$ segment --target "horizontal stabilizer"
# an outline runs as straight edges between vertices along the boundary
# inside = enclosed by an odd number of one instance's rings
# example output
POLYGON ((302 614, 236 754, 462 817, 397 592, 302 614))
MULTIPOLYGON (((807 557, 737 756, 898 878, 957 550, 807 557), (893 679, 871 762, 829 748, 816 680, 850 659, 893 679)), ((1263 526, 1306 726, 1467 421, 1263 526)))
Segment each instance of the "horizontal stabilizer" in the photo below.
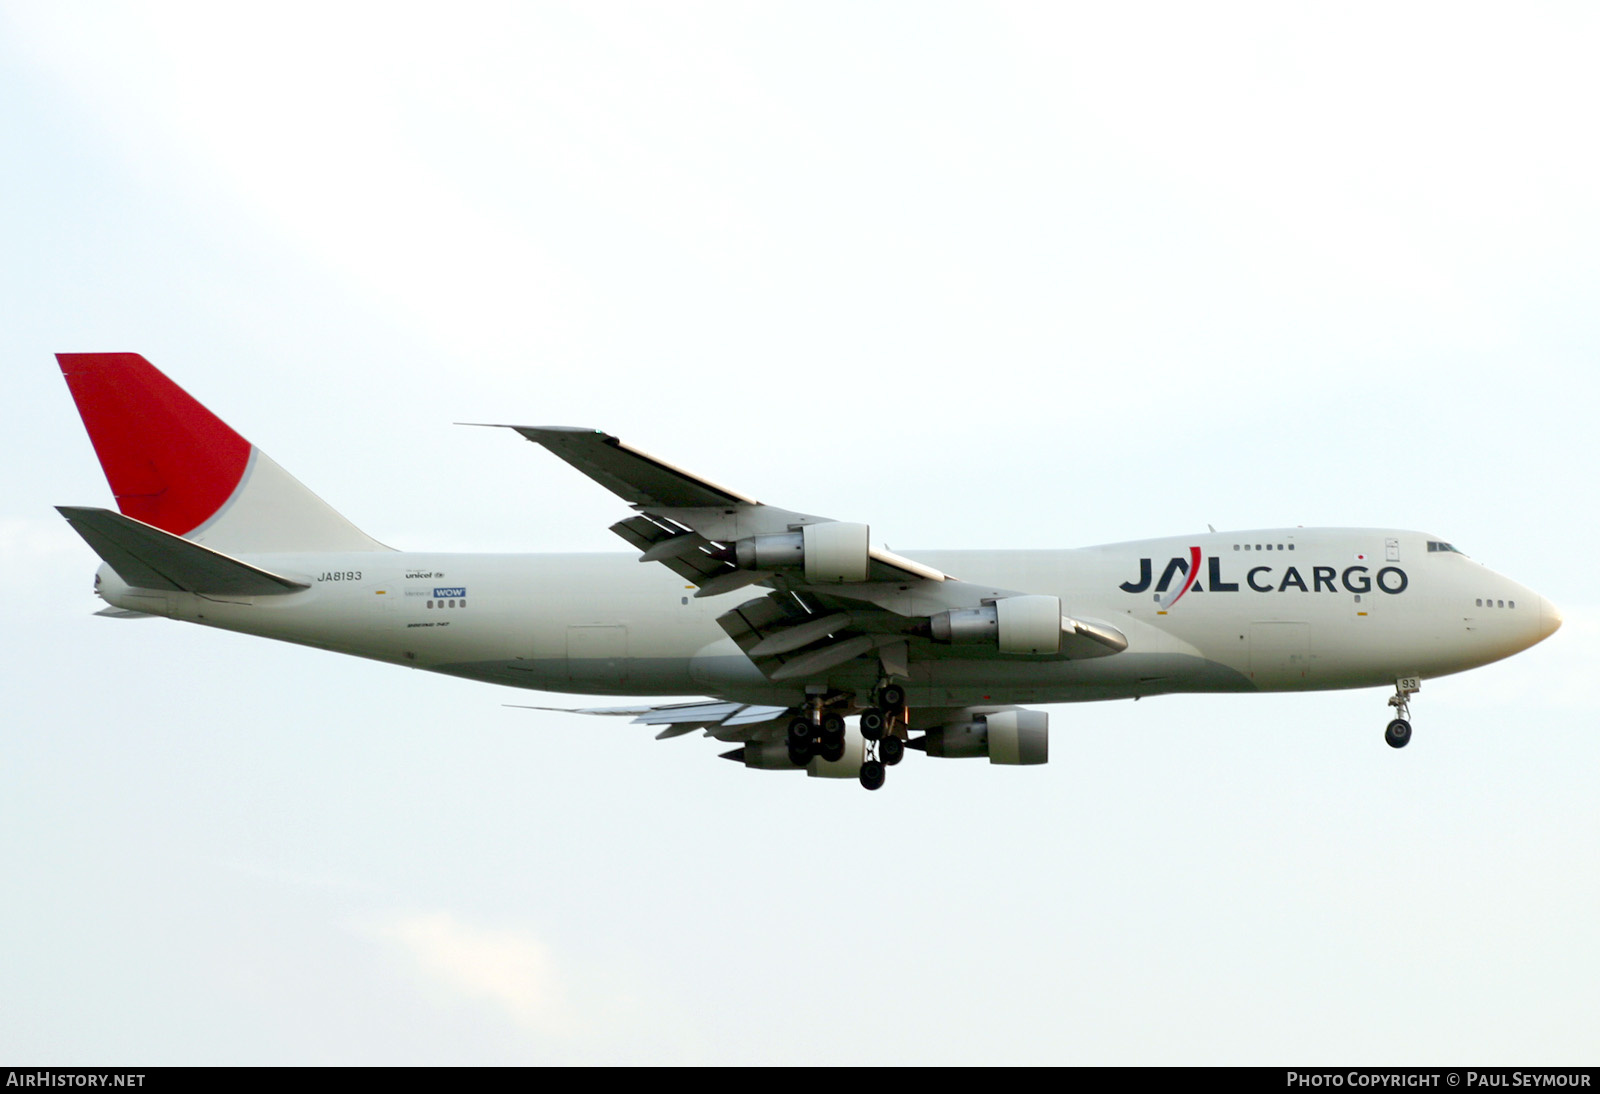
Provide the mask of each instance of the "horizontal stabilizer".
POLYGON ((126 516, 102 508, 80 507, 57 507, 59 511, 86 542, 127 584, 140 588, 218 595, 281 595, 309 588, 305 583, 270 572, 126 516))

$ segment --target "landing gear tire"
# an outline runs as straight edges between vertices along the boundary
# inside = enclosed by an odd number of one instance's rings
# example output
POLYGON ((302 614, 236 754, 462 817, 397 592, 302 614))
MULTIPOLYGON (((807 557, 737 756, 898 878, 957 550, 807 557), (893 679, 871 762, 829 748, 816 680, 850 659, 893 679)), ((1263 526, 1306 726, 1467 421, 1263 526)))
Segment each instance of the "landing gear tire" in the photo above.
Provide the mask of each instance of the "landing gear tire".
POLYGON ((1412 731, 1410 723, 1403 719, 1395 719, 1390 722, 1386 728, 1384 736, 1386 742, 1390 747, 1398 749, 1406 746, 1411 739, 1412 731))
POLYGON ((861 765, 859 779, 862 786, 869 791, 881 788, 885 781, 886 775, 884 763, 874 760, 867 760, 861 765))
POLYGON ((809 741, 797 743, 791 741, 787 746, 789 759, 797 767, 806 767, 811 759, 812 751, 811 745, 809 741))
POLYGON ((1409 697, 1420 690, 1422 680, 1418 677, 1400 677, 1395 680, 1395 694, 1388 699, 1388 704, 1395 712, 1397 716, 1386 726, 1385 741, 1391 747, 1397 749, 1405 747, 1410 741, 1412 730, 1409 720, 1409 697))
POLYGON ((882 740, 879 747, 882 763, 888 766, 898 765, 904 757, 905 751, 905 743, 901 738, 892 736, 882 740))
POLYGON ((807 746, 817 731, 809 720, 802 718, 794 718, 787 726, 787 739, 792 751, 798 744, 807 746))
POLYGON ((820 734, 825 740, 834 738, 843 739, 845 732, 845 719, 840 715, 830 712, 822 717, 820 728, 820 734))
POLYGON ((837 739, 825 738, 817 750, 817 754, 826 761, 832 763, 837 762, 843 758, 846 750, 845 742, 842 737, 837 739))
POLYGON ((882 738, 887 720, 883 712, 875 708, 869 708, 860 714, 860 730, 863 738, 869 741, 874 741, 882 738))
POLYGON ((878 696, 878 704, 885 710, 891 712, 896 711, 905 706, 906 696, 904 688, 895 684, 888 684, 879 689, 878 696))

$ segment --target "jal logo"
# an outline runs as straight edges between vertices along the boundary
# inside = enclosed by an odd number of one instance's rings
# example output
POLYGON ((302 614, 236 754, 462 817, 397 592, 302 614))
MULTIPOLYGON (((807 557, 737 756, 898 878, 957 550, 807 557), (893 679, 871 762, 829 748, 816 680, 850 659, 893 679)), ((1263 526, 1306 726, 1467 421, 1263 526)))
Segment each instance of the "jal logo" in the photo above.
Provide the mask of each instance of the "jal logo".
MULTIPOLYGON (((1364 594, 1371 592, 1375 585, 1383 593, 1394 595, 1404 592, 1410 582, 1406 573, 1397 566, 1385 566, 1373 574, 1368 566, 1357 564, 1340 569, 1333 566, 1310 566, 1306 575, 1293 564, 1279 572, 1278 567, 1266 565, 1251 566, 1244 574, 1244 583, 1250 590, 1261 593, 1296 591, 1364 594)), ((1166 563, 1157 581, 1152 558, 1141 558, 1138 578, 1118 585, 1125 592, 1138 594, 1153 590, 1163 610, 1169 609, 1190 592, 1238 592, 1241 582, 1226 580, 1221 558, 1214 556, 1205 559, 1205 579, 1201 580, 1202 549, 1193 545, 1187 558, 1174 556, 1166 563)))
POLYGON ((435 598, 465 598, 465 587, 434 587, 433 594, 435 598))

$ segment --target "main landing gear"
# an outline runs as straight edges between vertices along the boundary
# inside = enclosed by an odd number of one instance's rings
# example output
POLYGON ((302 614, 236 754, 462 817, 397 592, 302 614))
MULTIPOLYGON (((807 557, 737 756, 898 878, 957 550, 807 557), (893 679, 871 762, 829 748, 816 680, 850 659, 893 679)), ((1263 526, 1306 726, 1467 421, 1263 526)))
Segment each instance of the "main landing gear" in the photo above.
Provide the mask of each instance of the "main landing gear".
POLYGON ((805 766, 814 755, 830 762, 836 762, 843 757, 845 750, 845 718, 834 712, 823 713, 818 707, 811 712, 812 717, 797 717, 790 722, 787 729, 787 745, 790 761, 797 766, 805 766))
POLYGON ((1391 747, 1397 749, 1405 747, 1410 741, 1412 734, 1412 728, 1410 723, 1409 696, 1420 690, 1420 678, 1409 677, 1396 679, 1396 694, 1388 698, 1388 705, 1395 709, 1397 716, 1389 722, 1384 735, 1386 743, 1391 747))
POLYGON ((862 786, 868 790, 877 790, 883 786, 886 776, 886 767, 898 764, 904 757, 905 743, 895 730, 906 722, 906 694, 903 687, 892 682, 879 685, 874 698, 875 705, 860 714, 860 728, 864 741, 864 752, 859 777, 862 786))
MULTIPOLYGON (((874 705, 861 712, 859 724, 863 742, 863 753, 858 779, 867 790, 877 790, 884 785, 887 767, 900 764, 906 752, 903 728, 907 720, 905 689, 899 685, 885 683, 874 692, 874 705)), ((831 763, 842 759, 846 751, 846 724, 844 715, 825 709, 826 697, 821 693, 808 696, 806 712, 790 721, 785 732, 789 760, 797 767, 805 767, 815 756, 831 763)))

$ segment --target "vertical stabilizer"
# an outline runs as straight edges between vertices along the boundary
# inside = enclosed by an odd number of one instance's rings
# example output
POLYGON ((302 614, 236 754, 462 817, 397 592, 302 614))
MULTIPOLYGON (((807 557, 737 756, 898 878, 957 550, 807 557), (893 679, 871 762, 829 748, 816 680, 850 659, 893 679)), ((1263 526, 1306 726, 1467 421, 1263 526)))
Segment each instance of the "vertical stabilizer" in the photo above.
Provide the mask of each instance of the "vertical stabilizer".
POLYGON ((57 358, 122 514, 167 532, 230 553, 387 550, 339 514, 137 353, 57 354, 57 358))

